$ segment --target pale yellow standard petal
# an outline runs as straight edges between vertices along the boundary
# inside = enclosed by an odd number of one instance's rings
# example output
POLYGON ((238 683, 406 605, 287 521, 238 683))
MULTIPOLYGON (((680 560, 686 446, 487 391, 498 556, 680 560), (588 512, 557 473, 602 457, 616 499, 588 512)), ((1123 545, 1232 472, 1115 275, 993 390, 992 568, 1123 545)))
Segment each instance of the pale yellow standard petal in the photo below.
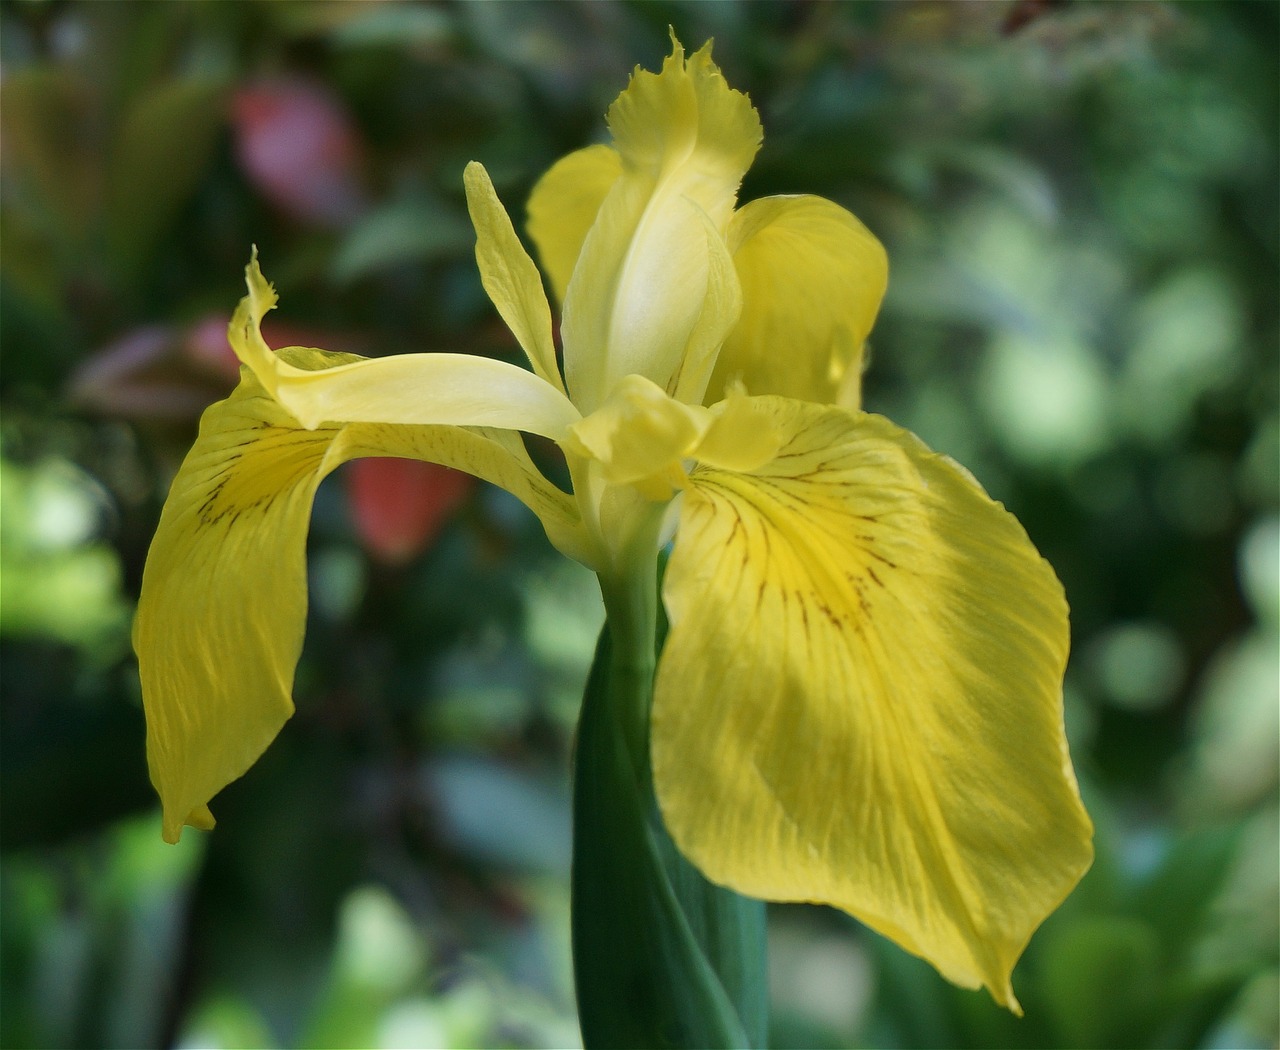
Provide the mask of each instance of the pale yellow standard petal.
POLYGON ((568 154, 553 165, 535 185, 527 205, 528 231, 536 246, 539 259, 558 303, 563 303, 567 287, 587 235, 610 189, 622 173, 621 160, 616 150, 606 145, 598 144, 568 154))
POLYGON ((741 379, 750 394, 774 394, 859 408, 863 349, 888 284, 887 256, 879 241, 850 212, 827 200, 813 196, 767 197, 745 205, 734 217, 729 230, 729 242, 745 302, 740 319, 722 348, 708 392, 709 401, 720 397, 729 381, 741 379))
POLYGON ((263 315, 275 305, 277 295, 262 275, 255 256, 245 271, 249 293, 241 302, 229 327, 228 338, 239 359, 253 371, 266 390, 305 426, 312 429, 326 423, 350 422, 491 427, 523 431, 558 440, 581 415, 555 385, 513 364, 469 355, 436 353, 406 354, 374 359, 353 358, 346 364, 318 371, 297 368, 268 348, 258 329, 263 315))
MULTIPOLYGON (((302 641, 306 608, 305 541, 313 496, 322 478, 343 461, 359 455, 389 455, 423 459, 463 469, 506 487, 537 512, 553 538, 571 550, 581 531, 571 499, 540 476, 513 435, 453 427, 331 426, 305 430, 248 374, 231 397, 206 411, 198 438, 175 479, 148 557, 134 632, 142 679, 150 773, 164 805, 164 837, 176 842, 184 823, 208 828, 213 821, 206 804, 215 793, 249 769, 292 712, 291 684, 302 641)), ((349 363, 347 356, 293 349, 281 353, 292 367, 316 369, 349 363)))
POLYGON ((696 217, 703 227, 707 257, 707 277, 700 313, 690 332, 673 374, 667 381, 666 390, 672 397, 689 404, 701 404, 714 370, 717 357, 728 335, 734 328, 742 312, 742 292, 728 248, 707 215, 699 210, 696 217))
POLYGON ((565 293, 562 328, 567 386, 576 404, 587 414, 600 405, 624 375, 640 374, 667 390, 703 313, 711 265, 702 215, 719 231, 727 229, 740 180, 759 146, 761 132, 758 117, 745 95, 728 88, 705 47, 687 61, 677 43, 659 75, 637 70, 628 88, 609 110, 608 119, 622 171, 612 184, 585 239, 565 293))
POLYGON ((562 393, 563 386, 556 361, 550 310, 538 270, 521 243, 484 167, 472 161, 465 170, 464 181, 470 215, 477 235, 476 257, 483 284, 492 302, 526 353, 535 373, 562 393))
POLYGON ((751 896, 835 904, 929 961, 954 983, 988 987, 998 1001, 1017 1010, 1009 974, 1033 931, 1074 886, 1091 861, 1091 826, 1080 802, 1065 743, 1060 687, 1068 649, 1067 610, 1060 585, 1014 518, 987 496, 966 472, 883 418, 779 398, 750 399, 771 414, 782 444, 774 459, 749 474, 702 467, 692 472, 664 589, 672 627, 658 669, 652 721, 652 753, 658 801, 676 843, 709 878, 751 896))

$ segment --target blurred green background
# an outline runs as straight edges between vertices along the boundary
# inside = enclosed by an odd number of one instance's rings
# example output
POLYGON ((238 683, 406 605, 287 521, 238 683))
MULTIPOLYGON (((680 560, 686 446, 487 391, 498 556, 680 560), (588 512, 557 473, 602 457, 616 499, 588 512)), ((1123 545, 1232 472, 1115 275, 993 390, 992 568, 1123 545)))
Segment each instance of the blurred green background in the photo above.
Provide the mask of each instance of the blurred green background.
POLYGON ((831 910, 780 906, 770 912, 776 1047, 1270 1047, 1278 1041, 1278 715, 1277 4, 1049 3, 100 3, 0 2, 2 140, 0 605, 0 1039, 6 1047, 572 1046, 577 1039, 568 954, 569 757, 576 705, 602 615, 591 575, 553 554, 532 517, 504 493, 415 465, 353 464, 321 488, 311 539, 312 604, 294 719, 261 763, 215 801, 219 830, 164 846, 144 764, 144 730, 128 626, 161 500, 204 407, 235 383, 223 332, 253 243, 282 296, 266 338, 375 354, 434 349, 517 357, 478 283, 461 186, 465 162, 483 160, 515 217, 536 177, 561 154, 604 136, 602 114, 636 64, 657 68, 671 24, 690 49, 712 36, 729 83, 749 91, 765 122, 766 142, 741 196, 817 192, 852 208, 888 246, 891 289, 874 337, 865 401, 958 459, 1017 514, 1066 584, 1075 638, 1065 697, 1073 754, 1099 835, 1093 872, 1035 938, 1014 979, 1027 1017, 1011 1017, 831 910))

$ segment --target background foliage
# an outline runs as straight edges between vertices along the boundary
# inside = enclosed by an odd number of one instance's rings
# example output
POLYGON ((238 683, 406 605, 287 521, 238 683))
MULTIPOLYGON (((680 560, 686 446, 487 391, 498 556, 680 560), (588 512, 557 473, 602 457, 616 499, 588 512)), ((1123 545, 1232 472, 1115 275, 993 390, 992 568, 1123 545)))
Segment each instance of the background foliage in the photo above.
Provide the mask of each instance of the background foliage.
POLYGON ((464 163, 482 159, 515 215, 537 176, 560 154, 603 136, 602 113, 636 63, 657 67, 670 23, 691 48, 711 35, 729 82, 752 93, 767 134, 742 196, 815 191, 849 206, 886 242, 891 293, 876 331, 866 401, 964 463, 1019 516, 1064 581, 1074 614, 1066 710, 1077 766, 1098 830, 1098 863, 1037 936, 1014 979, 1028 1016, 1017 1021, 832 911, 793 907, 771 912, 776 1046, 1274 1046, 1278 1037, 1277 414, 1277 5, 1054 3, 103 3, 7 1, 0 5, 3 258, 0 262, 2 571, 0 751, 0 1038, 5 1046, 564 1046, 577 1040, 567 953, 568 766, 575 709, 601 614, 590 576, 555 558, 534 521, 503 493, 415 465, 350 466, 321 490, 311 542, 312 608, 293 721, 256 769, 218 798, 219 831, 164 846, 145 770, 139 692, 127 629, 162 495, 205 407, 235 382, 223 332, 253 242, 283 298, 267 338, 372 354, 444 348, 515 358, 516 349, 480 290, 461 190, 464 163))

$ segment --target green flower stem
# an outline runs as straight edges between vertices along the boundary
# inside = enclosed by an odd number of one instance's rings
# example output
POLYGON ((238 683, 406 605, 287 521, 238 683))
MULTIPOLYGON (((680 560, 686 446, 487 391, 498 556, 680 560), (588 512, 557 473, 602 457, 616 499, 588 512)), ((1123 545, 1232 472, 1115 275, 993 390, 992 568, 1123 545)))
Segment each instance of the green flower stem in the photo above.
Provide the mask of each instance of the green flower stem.
POLYGON ((764 1045, 768 1014, 763 905, 709 883, 681 856, 667 834, 655 803, 649 759, 649 718, 660 616, 655 575, 649 571, 601 581, 608 619, 600 640, 584 700, 575 761, 573 884, 573 946, 580 1021, 586 1047, 743 1047, 764 1045))

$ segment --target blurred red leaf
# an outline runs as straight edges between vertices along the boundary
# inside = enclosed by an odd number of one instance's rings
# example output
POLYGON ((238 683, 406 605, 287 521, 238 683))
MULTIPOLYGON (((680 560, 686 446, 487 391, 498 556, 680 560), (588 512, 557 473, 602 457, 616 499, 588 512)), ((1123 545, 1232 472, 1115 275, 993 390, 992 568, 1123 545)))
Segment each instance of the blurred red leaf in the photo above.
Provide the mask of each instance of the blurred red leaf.
POLYGON ((414 460, 383 458, 370 458, 353 461, 344 473, 353 520, 357 532, 370 554, 388 565, 402 565, 426 549, 438 535, 454 510, 467 498, 475 483, 471 476, 450 468, 414 460))
MULTIPOLYGON (((194 419, 212 402, 227 395, 238 380, 240 365, 227 340, 228 315, 211 314, 184 328, 171 325, 137 326, 91 354, 71 375, 67 392, 73 404, 125 418, 175 420, 194 419)), ((359 351, 359 338, 267 320, 262 326, 263 338, 274 349, 289 346, 308 346, 359 351)))
POLYGON ((243 88, 233 98, 232 113, 237 159, 251 182, 272 203, 296 219, 331 227, 345 226, 364 210, 365 196, 361 178, 363 147, 356 127, 336 96, 322 86, 299 80, 275 80, 243 88))

